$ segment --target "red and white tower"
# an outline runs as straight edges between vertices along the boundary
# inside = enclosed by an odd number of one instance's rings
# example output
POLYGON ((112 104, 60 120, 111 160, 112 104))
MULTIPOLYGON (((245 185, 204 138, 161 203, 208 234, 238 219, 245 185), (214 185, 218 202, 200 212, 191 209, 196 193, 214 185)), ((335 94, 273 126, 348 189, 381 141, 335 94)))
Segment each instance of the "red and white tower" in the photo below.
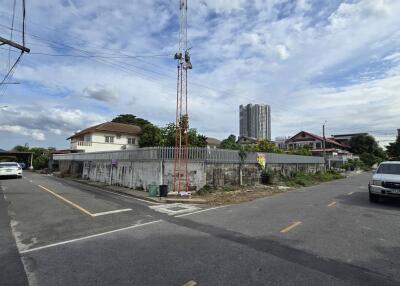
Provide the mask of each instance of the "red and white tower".
POLYGON ((186 194, 189 190, 188 163, 188 131, 189 127, 188 104, 187 81, 187 73, 189 69, 192 69, 189 52, 187 36, 187 0, 179 0, 180 4, 180 17, 179 44, 179 48, 174 58, 177 62, 177 86, 176 109, 176 129, 174 165, 174 191, 179 193, 186 194))

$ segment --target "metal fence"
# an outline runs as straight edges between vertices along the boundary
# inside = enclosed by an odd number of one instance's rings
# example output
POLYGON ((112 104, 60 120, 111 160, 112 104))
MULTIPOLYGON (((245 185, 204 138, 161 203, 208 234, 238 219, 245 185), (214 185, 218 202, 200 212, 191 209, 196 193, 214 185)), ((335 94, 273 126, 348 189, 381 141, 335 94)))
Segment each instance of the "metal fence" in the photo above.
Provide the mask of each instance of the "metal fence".
MULTIPOLYGON (((177 150, 173 147, 149 147, 130 150, 111 151, 84 153, 60 154, 54 154, 52 159, 59 161, 109 161, 113 160, 122 161, 135 161, 174 160, 177 150)), ((232 150, 215 149, 195 147, 188 148, 187 156, 189 161, 221 163, 240 163, 241 159, 238 151, 232 150)), ((321 157, 305 156, 281 154, 269 153, 247 153, 242 163, 257 163, 257 156, 264 156, 267 164, 288 164, 292 163, 297 164, 323 164, 325 160, 321 157)), ((185 158, 186 154, 182 152, 179 155, 185 158)))

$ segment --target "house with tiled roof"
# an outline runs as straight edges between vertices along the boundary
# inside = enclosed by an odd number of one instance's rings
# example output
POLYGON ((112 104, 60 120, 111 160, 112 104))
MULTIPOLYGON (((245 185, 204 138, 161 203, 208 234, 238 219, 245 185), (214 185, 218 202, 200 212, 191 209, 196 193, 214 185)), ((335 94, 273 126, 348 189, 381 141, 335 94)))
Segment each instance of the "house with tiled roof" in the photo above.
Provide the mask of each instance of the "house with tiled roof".
POLYGON ((139 147, 139 139, 142 129, 140 126, 113 122, 106 122, 85 129, 77 132, 66 139, 70 141, 70 150, 79 150, 83 152, 88 152, 111 151, 129 149, 134 149, 139 147))
POLYGON ((298 149, 303 147, 308 146, 313 155, 318 156, 323 156, 325 151, 325 156, 330 165, 334 166, 339 167, 345 163, 349 159, 354 159, 358 157, 349 152, 350 146, 346 145, 335 140, 335 138, 325 137, 325 149, 323 144, 324 138, 321 136, 305 131, 301 131, 295 135, 285 141, 286 149, 298 149))

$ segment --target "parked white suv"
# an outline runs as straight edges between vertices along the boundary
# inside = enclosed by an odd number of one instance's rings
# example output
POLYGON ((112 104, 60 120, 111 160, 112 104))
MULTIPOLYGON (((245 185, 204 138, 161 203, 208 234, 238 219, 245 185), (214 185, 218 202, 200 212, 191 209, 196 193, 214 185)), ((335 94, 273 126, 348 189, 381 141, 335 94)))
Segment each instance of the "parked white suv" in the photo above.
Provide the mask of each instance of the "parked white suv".
POLYGON ((374 174, 369 184, 369 198, 371 202, 378 202, 380 197, 400 197, 400 161, 388 161, 380 164, 377 170, 374 174))
POLYGON ((18 163, 14 162, 1 162, 0 165, 0 177, 5 176, 3 177, 10 176, 14 176, 18 178, 22 178, 22 169, 20 165, 18 163))

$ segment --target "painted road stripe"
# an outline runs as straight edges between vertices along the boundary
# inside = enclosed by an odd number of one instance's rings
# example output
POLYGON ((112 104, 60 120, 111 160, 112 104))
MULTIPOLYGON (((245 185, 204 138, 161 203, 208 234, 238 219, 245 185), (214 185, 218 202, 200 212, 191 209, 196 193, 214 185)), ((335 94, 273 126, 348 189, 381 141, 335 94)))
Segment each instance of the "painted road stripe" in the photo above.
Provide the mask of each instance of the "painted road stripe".
POLYGON ((292 223, 292 224, 285 228, 280 231, 282 233, 286 233, 293 229, 294 228, 300 225, 301 224, 303 223, 300 221, 299 221, 292 223))
POLYGON ((106 235, 131 229, 137 228, 143 226, 150 225, 156 223, 162 222, 162 220, 158 220, 154 221, 151 221, 146 223, 138 224, 127 227, 114 230, 97 234, 92 235, 75 239, 60 242, 43 246, 35 248, 24 250, 19 252, 22 254, 28 253, 36 251, 53 247, 67 244, 75 242, 92 238, 106 235))
POLYGON ((192 280, 190 281, 189 281, 182 285, 183 286, 197 286, 197 282, 193 280, 192 280))
POLYGON ((337 202, 335 201, 331 203, 327 206, 329 207, 333 207, 332 206, 336 205, 337 202))
POLYGON ((350 195, 354 194, 354 192, 349 192, 348 195, 350 195))
POLYGON ((101 212, 92 214, 92 216, 96 217, 99 216, 111 214, 130 211, 133 209, 128 208, 126 209, 122 209, 111 211, 101 212))
POLYGON ((39 187, 65 202, 78 209, 84 213, 92 217, 94 217, 92 213, 91 213, 87 210, 80 206, 72 202, 58 194, 40 185, 38 185, 39 187))
POLYGON ((115 195, 127 198, 136 200, 150 204, 162 204, 158 202, 149 201, 134 197, 133 196, 125 195, 115 192, 102 189, 102 191, 115 195))
POLYGON ((191 215, 199 213, 206 212, 212 210, 219 209, 227 206, 219 206, 217 207, 209 208, 193 212, 189 213, 181 214, 182 215, 177 215, 174 217, 182 217, 191 215))

